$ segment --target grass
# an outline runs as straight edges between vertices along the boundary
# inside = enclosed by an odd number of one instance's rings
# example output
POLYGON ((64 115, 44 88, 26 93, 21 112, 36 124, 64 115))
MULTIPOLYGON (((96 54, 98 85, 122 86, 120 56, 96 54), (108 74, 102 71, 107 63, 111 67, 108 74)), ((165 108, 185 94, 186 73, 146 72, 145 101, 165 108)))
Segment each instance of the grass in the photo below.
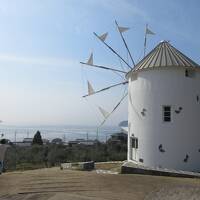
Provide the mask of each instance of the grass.
POLYGON ((102 170, 108 170, 120 172, 121 171, 121 167, 123 163, 123 161, 118 161, 116 162, 99 162, 95 163, 95 169, 97 170, 101 169, 102 170))

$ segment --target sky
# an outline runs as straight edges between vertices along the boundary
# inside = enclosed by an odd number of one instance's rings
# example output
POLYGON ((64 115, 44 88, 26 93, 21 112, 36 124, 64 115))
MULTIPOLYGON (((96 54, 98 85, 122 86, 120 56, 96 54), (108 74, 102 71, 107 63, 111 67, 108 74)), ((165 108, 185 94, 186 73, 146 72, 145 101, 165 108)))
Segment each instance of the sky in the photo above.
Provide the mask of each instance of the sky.
MULTIPOLYGON (((86 99, 81 98, 87 91, 87 81, 88 79, 96 90, 122 81, 121 77, 111 72, 80 65, 80 61, 86 62, 91 52, 94 52, 94 64, 103 65, 121 70, 120 60, 92 35, 94 31, 98 34, 109 32, 106 42, 111 46, 130 63, 127 54, 114 22, 116 19, 120 26, 130 27, 130 31, 123 33, 136 63, 142 58, 145 26, 148 22, 149 27, 156 35, 147 37, 147 53, 162 40, 170 40, 171 44, 200 64, 200 33, 199 22, 200 14, 199 10, 200 4, 198 0, 187 1, 181 0, 103 0, 0 0, 0 119, 7 125, 86 125, 97 126, 103 119, 98 109, 99 105, 109 112, 117 104, 124 93, 126 86, 121 86, 86 99)), ((127 119, 128 112, 127 98, 104 125, 117 125, 121 121, 127 119)))

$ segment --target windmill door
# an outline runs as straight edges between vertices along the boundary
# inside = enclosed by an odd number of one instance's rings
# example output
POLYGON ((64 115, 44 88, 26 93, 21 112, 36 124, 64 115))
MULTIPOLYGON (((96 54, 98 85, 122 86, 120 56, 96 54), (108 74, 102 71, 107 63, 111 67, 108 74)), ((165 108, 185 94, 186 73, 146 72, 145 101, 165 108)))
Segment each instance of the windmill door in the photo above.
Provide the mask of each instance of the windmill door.
POLYGON ((133 137, 131 138, 132 142, 132 151, 131 153, 132 157, 132 161, 133 160, 137 161, 138 159, 138 138, 137 137, 133 137))

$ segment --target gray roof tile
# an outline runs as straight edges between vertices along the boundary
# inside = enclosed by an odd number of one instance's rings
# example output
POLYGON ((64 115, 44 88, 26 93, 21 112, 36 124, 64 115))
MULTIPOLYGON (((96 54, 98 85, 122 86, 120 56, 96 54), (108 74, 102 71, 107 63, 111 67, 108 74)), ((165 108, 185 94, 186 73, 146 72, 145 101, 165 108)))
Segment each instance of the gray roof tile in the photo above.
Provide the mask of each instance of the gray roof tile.
POLYGON ((161 42, 135 66, 132 71, 135 71, 149 68, 166 67, 199 67, 199 65, 182 53, 174 47, 168 42, 166 41, 162 41, 164 42, 161 42))

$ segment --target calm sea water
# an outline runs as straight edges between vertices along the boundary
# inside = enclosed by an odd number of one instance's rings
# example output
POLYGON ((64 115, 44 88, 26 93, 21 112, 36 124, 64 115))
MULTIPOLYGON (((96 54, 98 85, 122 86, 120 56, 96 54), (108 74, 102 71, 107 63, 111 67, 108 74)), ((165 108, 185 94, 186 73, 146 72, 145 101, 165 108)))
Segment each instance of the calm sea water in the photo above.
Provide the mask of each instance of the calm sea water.
POLYGON ((24 138, 29 137, 29 138, 33 137, 37 130, 41 131, 42 138, 45 138, 50 140, 50 141, 55 138, 60 138, 66 141, 78 139, 86 139, 88 135, 89 140, 90 139, 96 139, 98 134, 98 139, 101 141, 106 141, 107 137, 108 139, 111 134, 121 131, 119 127, 103 127, 99 129, 99 130, 97 135, 97 127, 83 126, 9 126, 1 125, 0 128, 0 134, 1 134, 5 135, 2 137, 5 138, 12 140, 10 141, 15 141, 15 134, 16 136, 16 141, 22 141, 23 139, 24 138))

